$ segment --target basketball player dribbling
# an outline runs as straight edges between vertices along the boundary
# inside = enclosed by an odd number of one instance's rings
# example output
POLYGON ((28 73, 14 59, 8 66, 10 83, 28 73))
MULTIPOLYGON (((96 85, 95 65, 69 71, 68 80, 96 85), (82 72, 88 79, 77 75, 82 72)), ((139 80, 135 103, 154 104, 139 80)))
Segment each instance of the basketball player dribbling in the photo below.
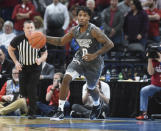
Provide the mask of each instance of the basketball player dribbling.
POLYGON ((15 64, 16 69, 19 71, 20 91, 21 96, 29 99, 29 109, 28 111, 29 119, 35 119, 36 117, 36 110, 37 92, 37 85, 39 81, 41 70, 41 63, 46 60, 47 56, 47 52, 46 47, 44 47, 40 49, 33 49, 29 43, 27 36, 33 32, 35 31, 35 27, 33 21, 29 20, 27 21, 25 21, 24 24, 23 31, 24 29, 24 34, 17 36, 12 40, 8 48, 8 51, 11 58, 15 64), (17 60, 15 53, 16 49, 18 51, 19 55, 19 60, 17 60))
POLYGON ((97 82, 102 72, 102 70, 104 66, 104 62, 102 57, 100 56, 112 48, 114 45, 112 41, 97 27, 89 22, 91 14, 91 12, 87 7, 83 6, 81 6, 77 11, 77 13, 79 25, 72 28, 72 30, 64 36, 62 37, 53 37, 47 36, 47 42, 53 45, 59 46, 63 46, 74 38, 79 45, 80 47, 78 51, 76 53, 72 61, 68 66, 60 89, 59 103, 59 107, 57 111, 54 115, 54 116, 49 119, 52 120, 60 120, 64 118, 64 113, 63 113, 66 97, 68 93, 69 87, 70 82, 74 79, 80 75, 84 75, 86 79, 88 91, 92 97, 94 102, 93 105, 94 105, 92 111, 90 115, 90 120, 96 119, 98 118, 101 112, 102 102, 100 102, 99 93, 96 87, 97 82), (101 49, 99 43, 100 43, 103 45, 101 49))

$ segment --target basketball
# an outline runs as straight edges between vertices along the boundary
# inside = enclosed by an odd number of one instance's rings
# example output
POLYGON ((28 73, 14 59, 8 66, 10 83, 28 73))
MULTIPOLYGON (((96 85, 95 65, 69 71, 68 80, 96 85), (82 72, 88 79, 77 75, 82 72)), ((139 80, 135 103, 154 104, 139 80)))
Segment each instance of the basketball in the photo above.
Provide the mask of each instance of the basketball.
POLYGON ((32 48, 39 49, 43 47, 44 45, 45 47, 46 42, 46 38, 44 34, 41 32, 36 31, 32 33, 31 34, 28 38, 29 42, 29 44, 30 44, 32 48))

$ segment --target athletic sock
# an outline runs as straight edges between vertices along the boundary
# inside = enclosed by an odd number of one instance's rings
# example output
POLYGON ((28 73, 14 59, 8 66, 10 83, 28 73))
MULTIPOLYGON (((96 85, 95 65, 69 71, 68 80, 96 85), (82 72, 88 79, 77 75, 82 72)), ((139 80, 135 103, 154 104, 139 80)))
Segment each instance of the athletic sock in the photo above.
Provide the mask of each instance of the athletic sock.
POLYGON ((60 111, 64 111, 65 100, 59 100, 59 108, 62 110, 60 111))

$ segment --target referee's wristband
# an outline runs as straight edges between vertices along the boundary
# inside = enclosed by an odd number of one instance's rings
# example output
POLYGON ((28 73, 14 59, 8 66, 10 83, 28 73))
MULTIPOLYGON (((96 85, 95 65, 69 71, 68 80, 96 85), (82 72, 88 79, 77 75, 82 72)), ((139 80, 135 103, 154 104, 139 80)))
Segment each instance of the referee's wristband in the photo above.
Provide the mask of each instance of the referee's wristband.
POLYGON ((55 90, 51 88, 50 90, 53 92, 55 90))

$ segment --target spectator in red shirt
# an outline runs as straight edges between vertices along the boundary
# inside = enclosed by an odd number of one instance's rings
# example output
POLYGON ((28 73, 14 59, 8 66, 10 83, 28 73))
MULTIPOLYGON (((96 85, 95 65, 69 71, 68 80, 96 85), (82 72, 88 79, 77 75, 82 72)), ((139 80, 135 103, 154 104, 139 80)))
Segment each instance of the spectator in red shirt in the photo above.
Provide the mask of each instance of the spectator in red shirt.
POLYGON ((148 35, 150 39, 156 42, 160 42, 159 26, 159 24, 161 17, 161 10, 157 9, 155 5, 156 5, 156 0, 148 0, 149 4, 148 3, 149 7, 146 11, 148 15, 149 21, 149 28, 148 35))
POLYGON ((33 16, 35 13, 35 8, 33 4, 28 0, 22 0, 22 2, 23 3, 19 4, 16 5, 12 14, 12 19, 14 20, 14 24, 16 32, 17 35, 21 33, 23 33, 23 27, 24 21, 28 20, 29 19, 31 20, 33 16))
MULTIPOLYGON (((46 101, 50 102, 49 103, 49 105, 44 104, 40 102, 37 102, 37 106, 40 110, 42 115, 52 116, 55 110, 57 110, 58 106, 59 94, 61 83, 63 78, 63 74, 58 72, 59 73, 55 73, 53 79, 53 84, 47 87, 49 88, 47 88, 46 101)), ((65 112, 67 108, 68 110, 69 108, 69 103, 67 100, 65 106, 65 112)), ((67 99, 68 100, 70 94, 69 92, 67 99)))
POLYGON ((148 106, 148 98, 154 95, 156 92, 161 91, 161 46, 157 46, 158 50, 156 53, 158 54, 155 54, 159 57, 157 58, 150 58, 153 57, 154 57, 154 55, 152 56, 148 56, 150 57, 148 60, 148 65, 147 70, 150 76, 151 75, 152 75, 151 80, 151 84, 142 88, 140 92, 140 107, 141 115, 137 117, 136 118, 136 119, 141 120, 149 119, 148 118, 147 112, 148 106))

